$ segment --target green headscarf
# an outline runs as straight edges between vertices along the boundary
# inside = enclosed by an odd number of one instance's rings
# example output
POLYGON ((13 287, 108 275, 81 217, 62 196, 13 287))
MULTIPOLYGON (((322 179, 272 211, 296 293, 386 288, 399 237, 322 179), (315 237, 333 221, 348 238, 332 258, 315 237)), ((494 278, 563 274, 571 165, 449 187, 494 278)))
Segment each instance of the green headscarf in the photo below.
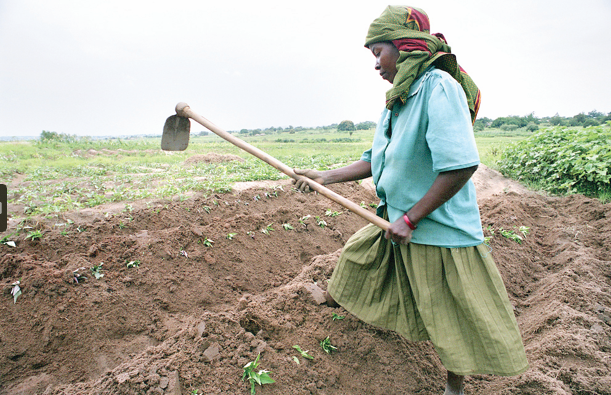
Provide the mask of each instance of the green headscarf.
POLYGON ((424 11, 416 8, 404 6, 388 6, 380 16, 371 23, 366 38, 365 46, 380 42, 392 42, 399 50, 400 55, 397 61, 397 73, 393 82, 393 87, 386 93, 386 108, 391 109, 398 99, 404 104, 407 100, 408 92, 413 81, 425 71, 429 66, 434 65, 438 68, 447 72, 460 83, 466 95, 473 123, 478 113, 481 96, 480 91, 469 76, 459 66, 454 55, 441 34, 430 35, 430 25, 428 17, 424 11))

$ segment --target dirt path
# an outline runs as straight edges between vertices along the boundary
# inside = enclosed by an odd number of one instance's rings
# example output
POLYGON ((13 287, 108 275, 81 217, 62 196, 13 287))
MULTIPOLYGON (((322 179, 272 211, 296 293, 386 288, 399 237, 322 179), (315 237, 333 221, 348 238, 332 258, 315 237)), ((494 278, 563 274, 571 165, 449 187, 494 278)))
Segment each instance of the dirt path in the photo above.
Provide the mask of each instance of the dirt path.
MULTIPOLYGON (((4 294, 0 307, 0 394, 193 394, 249 394, 249 386, 240 380, 243 366, 261 353, 260 368, 269 370, 276 383, 257 388, 257 394, 291 395, 296 394, 441 394, 444 372, 429 343, 409 343, 393 333, 366 325, 341 309, 318 305, 305 286, 315 282, 324 288, 344 243, 365 222, 319 195, 296 193, 284 182, 242 185, 231 194, 173 202, 134 203, 132 212, 103 208, 66 214, 61 226, 43 219, 30 225, 41 229, 44 238, 36 242, 19 237, 15 248, 0 244, 0 281, 4 294), (324 353, 318 343, 328 336, 338 349, 333 355, 324 353), (20 278, 23 295, 13 304, 10 285, 20 278), (302 359, 292 346, 298 344, 315 359, 302 359), (89 268, 102 264, 103 277, 96 281, 89 268), (334 217, 324 216, 328 209, 342 213, 334 217), (74 271, 88 277, 76 283, 74 271), (139 267, 127 268, 129 261, 140 261, 139 267), (317 216, 328 224, 324 228, 317 225, 317 216), (333 312, 346 318, 332 321, 333 312)), ((504 278, 524 338, 531 369, 516 378, 477 376, 467 378, 467 394, 611 394, 611 217, 611 206, 580 196, 552 198, 534 194, 482 167, 475 176, 484 227, 511 229, 525 225, 531 230, 520 245, 496 232, 490 241, 493 255, 504 278)), ((378 203, 367 184, 349 183, 331 188, 358 203, 378 203)))

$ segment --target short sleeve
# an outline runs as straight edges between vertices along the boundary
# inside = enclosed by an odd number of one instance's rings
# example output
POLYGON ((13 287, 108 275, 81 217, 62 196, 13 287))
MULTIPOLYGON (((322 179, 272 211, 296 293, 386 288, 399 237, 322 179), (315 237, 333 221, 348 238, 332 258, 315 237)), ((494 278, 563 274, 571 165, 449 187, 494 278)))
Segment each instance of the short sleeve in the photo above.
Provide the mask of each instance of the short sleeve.
POLYGON ((367 162, 371 163, 372 157, 372 149, 367 149, 369 150, 364 151, 361 157, 361 160, 367 162))
POLYGON ((469 109, 464 91, 458 82, 448 75, 437 80, 431 92, 428 104, 428 125, 426 133, 426 140, 431 153, 433 164, 433 171, 441 172, 471 167, 480 163, 472 127, 469 109))

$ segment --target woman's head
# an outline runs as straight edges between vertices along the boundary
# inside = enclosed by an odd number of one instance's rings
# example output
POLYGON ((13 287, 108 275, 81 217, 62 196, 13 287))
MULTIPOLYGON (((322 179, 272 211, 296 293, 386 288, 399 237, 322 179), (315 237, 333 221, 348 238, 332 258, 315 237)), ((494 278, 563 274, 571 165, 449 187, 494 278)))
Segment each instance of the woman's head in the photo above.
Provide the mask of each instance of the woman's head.
POLYGON ((385 80, 393 83, 398 69, 397 62, 400 56, 399 51, 429 51, 427 45, 420 37, 413 39, 414 34, 419 35, 428 34, 430 27, 429 19, 424 11, 412 7, 402 6, 388 6, 380 16, 373 21, 369 28, 366 40, 366 45, 372 52, 376 59, 375 68, 385 80))

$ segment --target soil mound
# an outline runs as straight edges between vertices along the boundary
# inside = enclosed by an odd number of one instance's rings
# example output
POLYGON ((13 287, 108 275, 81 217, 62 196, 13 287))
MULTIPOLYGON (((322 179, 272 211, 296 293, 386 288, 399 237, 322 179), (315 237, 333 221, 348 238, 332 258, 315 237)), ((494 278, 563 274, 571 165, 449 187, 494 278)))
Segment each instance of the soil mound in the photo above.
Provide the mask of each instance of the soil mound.
MULTIPOLYGON (((257 388, 257 394, 443 394, 444 371, 430 343, 410 343, 393 333, 363 323, 341 309, 318 304, 310 284, 325 287, 344 242, 366 222, 320 195, 299 193, 286 184, 272 186, 265 184, 207 198, 198 197, 181 202, 155 202, 109 216, 95 216, 84 222, 70 212, 61 227, 44 220, 30 225, 40 229, 44 237, 34 242, 19 235, 15 248, 0 244, 0 280, 4 294, 0 306, 0 394, 192 394, 249 394, 249 385, 241 381, 242 367, 260 354, 260 368, 269 370, 276 383, 257 388), (318 343, 327 337, 338 350, 327 355, 318 343), (13 304, 12 283, 20 279, 23 293, 13 304), (300 356, 293 346, 298 345, 315 358, 310 360, 300 356), (104 276, 96 280, 90 268, 98 266, 104 276)), ((491 251, 502 274, 522 332, 531 368, 518 377, 473 376, 466 380, 466 394, 611 394, 611 223, 610 206, 581 196, 558 198, 513 191, 503 181, 479 196, 482 222, 490 239, 491 251), (522 236, 521 243, 501 235, 500 228, 522 236), (529 228, 526 237, 518 230, 522 225, 529 228)), ((378 201, 373 192, 357 183, 330 186, 335 192, 365 206, 378 201)), ((478 171, 485 180, 497 175, 478 171)))

